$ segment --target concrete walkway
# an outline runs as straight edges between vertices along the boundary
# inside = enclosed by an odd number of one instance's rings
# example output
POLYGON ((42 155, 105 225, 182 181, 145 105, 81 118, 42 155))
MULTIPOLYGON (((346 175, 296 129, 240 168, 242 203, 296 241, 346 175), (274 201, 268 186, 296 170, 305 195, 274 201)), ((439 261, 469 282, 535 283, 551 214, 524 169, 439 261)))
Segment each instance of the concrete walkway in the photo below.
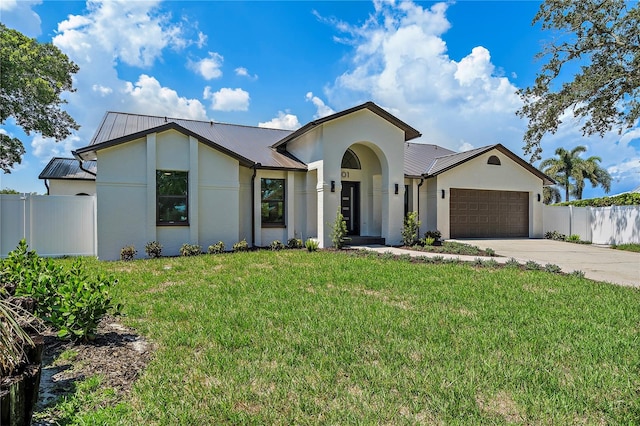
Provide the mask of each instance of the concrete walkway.
POLYGON ((455 240, 466 244, 478 246, 483 249, 492 248, 500 257, 486 257, 457 255, 423 252, 378 245, 352 246, 353 249, 366 249, 381 253, 388 252, 399 255, 404 254, 433 257, 438 256, 445 258, 471 262, 477 259, 487 260, 493 259, 499 263, 506 263, 510 258, 514 258, 523 264, 531 260, 543 265, 550 263, 557 265, 561 268, 563 272, 569 273, 577 270, 584 271, 585 277, 595 280, 640 288, 640 253, 627 252, 598 246, 577 244, 543 239, 475 239, 473 240, 455 240))

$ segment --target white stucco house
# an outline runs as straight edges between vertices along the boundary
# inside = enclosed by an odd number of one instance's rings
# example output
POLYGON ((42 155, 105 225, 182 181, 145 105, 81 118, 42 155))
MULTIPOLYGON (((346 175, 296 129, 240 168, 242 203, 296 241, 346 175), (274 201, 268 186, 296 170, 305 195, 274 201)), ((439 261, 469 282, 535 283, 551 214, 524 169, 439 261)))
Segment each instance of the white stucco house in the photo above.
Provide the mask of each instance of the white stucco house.
POLYGON ((467 237, 543 237, 541 189, 553 181, 500 144, 459 153, 434 145, 409 142, 421 136, 420 132, 371 102, 311 122, 296 131, 289 131, 220 123, 111 112, 107 112, 89 145, 74 152, 77 169, 52 174, 55 165, 71 159, 54 159, 40 176, 48 182, 49 193, 95 193, 97 197, 98 256, 103 259, 117 259, 123 246, 133 244, 140 251, 148 241, 159 241, 164 247, 163 254, 176 254, 183 243, 199 244, 204 247, 221 240, 228 246, 243 239, 255 246, 265 246, 275 240, 317 238, 322 248, 330 245, 330 226, 339 210, 343 213, 350 235, 383 239, 389 245, 399 244, 404 215, 410 211, 417 211, 422 222, 421 232, 438 229, 444 238, 467 237), (80 175, 95 188, 74 189, 67 185, 77 184, 72 177, 80 175))

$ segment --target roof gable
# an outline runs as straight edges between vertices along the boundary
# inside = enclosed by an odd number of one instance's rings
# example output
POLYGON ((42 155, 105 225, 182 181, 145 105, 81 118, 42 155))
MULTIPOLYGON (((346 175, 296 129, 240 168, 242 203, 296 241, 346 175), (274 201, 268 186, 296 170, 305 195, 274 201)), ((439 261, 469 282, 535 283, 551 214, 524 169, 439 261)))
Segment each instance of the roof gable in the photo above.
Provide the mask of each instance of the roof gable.
POLYGON ((420 132, 409 125, 372 102, 365 103, 310 122, 294 132, 286 136, 272 145, 273 148, 278 148, 282 150, 288 142, 308 132, 316 127, 325 123, 348 115, 358 111, 366 109, 379 116, 404 131, 405 135, 405 142, 421 136, 420 132))
POLYGON ((203 121, 111 112, 107 112, 102 122, 88 146, 78 149, 75 153, 84 159, 95 159, 97 151, 144 137, 149 134, 171 130, 175 130, 198 139, 199 141, 236 159, 243 165, 248 167, 257 166, 267 168, 306 170, 306 165, 287 153, 279 152, 269 146, 291 132, 291 131, 203 121))
POLYGON ((496 149, 508 157, 526 170, 543 180, 543 185, 552 185, 556 183, 555 181, 539 170, 528 163, 501 144, 495 144, 459 153, 455 153, 439 157, 433 162, 424 175, 426 177, 432 177, 452 169, 477 157, 491 150, 496 149))

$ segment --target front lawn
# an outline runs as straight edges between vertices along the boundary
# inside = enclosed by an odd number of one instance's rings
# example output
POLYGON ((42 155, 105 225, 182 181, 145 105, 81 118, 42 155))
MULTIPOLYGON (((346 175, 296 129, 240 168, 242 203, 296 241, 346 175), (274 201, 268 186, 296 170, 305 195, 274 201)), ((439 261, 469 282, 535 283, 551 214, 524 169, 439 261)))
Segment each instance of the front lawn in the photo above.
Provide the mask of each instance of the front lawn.
POLYGON ((625 244, 615 245, 611 247, 614 249, 627 251, 636 252, 640 252, 640 244, 634 243, 627 243, 629 244, 625 244))
POLYGON ((157 353, 129 396, 117 405, 100 408, 104 390, 96 383, 83 386, 69 418, 82 424, 178 425, 249 424, 639 424, 640 418, 640 291, 569 276, 509 268, 479 268, 469 264, 423 264, 335 252, 296 251, 258 252, 112 263, 90 261, 89 267, 114 273, 120 278, 115 297, 123 305, 124 321, 157 344, 157 353))

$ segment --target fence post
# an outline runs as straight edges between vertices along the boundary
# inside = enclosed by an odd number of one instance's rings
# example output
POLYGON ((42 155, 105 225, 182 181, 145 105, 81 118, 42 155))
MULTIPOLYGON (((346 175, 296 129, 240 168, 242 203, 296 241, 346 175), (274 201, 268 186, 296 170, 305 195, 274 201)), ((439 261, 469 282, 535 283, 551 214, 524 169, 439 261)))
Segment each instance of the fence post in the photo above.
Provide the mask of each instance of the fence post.
POLYGON ((569 236, 573 234, 572 230, 573 222, 573 206, 571 205, 569 205, 569 236))

